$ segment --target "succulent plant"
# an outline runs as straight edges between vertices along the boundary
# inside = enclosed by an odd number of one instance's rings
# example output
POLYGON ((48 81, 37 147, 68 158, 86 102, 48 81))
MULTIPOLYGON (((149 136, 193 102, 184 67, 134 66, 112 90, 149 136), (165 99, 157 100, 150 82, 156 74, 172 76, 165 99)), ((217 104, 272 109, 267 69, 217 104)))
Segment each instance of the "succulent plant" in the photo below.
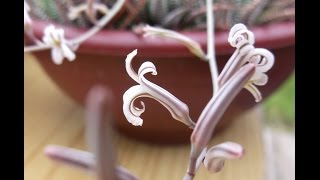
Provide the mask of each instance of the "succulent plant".
MULTIPOLYGON (((112 24, 105 27, 111 29, 130 29, 135 25, 143 23, 175 30, 200 30, 206 28, 206 13, 205 0, 127 0, 122 9, 113 20, 112 24)), ((278 21, 294 21, 295 17, 295 0, 214 0, 215 26, 216 30, 225 30, 230 29, 235 23, 243 23, 249 27, 255 25, 266 24, 278 21)), ((54 21, 64 24, 80 27, 91 27, 93 24, 91 19, 83 13, 73 20, 68 15, 71 9, 78 6, 79 7, 83 4, 90 2, 97 5, 105 5, 106 9, 111 7, 117 0, 53 0, 27 0, 26 2, 32 7, 30 13, 33 18, 54 21)), ((101 9, 95 15, 97 19, 104 14, 101 9)))

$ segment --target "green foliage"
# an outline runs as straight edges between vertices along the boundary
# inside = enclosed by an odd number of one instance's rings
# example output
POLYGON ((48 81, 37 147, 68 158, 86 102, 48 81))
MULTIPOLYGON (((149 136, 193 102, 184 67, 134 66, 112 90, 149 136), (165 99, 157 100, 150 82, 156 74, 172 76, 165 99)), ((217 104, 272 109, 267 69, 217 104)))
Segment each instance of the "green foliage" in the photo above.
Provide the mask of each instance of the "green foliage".
POLYGON ((264 106, 266 114, 267 123, 276 126, 284 127, 285 128, 290 129, 294 128, 295 114, 295 75, 293 74, 280 88, 278 91, 265 101, 264 106))

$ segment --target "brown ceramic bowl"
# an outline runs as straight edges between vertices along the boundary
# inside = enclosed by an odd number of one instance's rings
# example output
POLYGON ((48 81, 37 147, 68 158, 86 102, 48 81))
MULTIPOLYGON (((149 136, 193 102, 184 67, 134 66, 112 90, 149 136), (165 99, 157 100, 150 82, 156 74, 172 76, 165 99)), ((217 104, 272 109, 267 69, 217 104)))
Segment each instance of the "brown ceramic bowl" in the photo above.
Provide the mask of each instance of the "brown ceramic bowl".
MULTIPOLYGON (((132 64, 137 71, 142 62, 148 60, 154 63, 158 72, 158 76, 147 76, 149 80, 163 87, 187 104, 190 110, 191 117, 196 121, 212 94, 211 81, 208 63, 202 61, 190 53, 184 46, 173 40, 155 39, 145 39, 129 31, 109 31, 105 30, 98 33, 81 45, 77 52, 77 58, 74 62, 64 61, 62 65, 56 65, 52 62, 49 51, 45 51, 34 53, 43 68, 57 85, 68 95, 79 103, 83 104, 89 88, 96 84, 105 84, 114 92, 115 125, 120 132, 136 139, 159 143, 174 143, 189 142, 191 130, 181 123, 173 119, 168 111, 157 102, 151 99, 142 99, 146 105, 146 110, 142 115, 144 122, 142 127, 135 127, 128 123, 122 112, 122 96, 127 89, 136 84, 127 74, 125 68, 125 56, 134 49, 138 49, 138 54, 132 64)), ((294 70, 295 60, 295 25, 292 21, 278 24, 248 28, 254 33, 256 41, 255 46, 269 49, 275 56, 275 65, 268 73, 270 82, 265 86, 259 87, 265 99, 278 88, 294 70)), ((236 98, 218 124, 217 131, 221 130, 232 120, 242 113, 256 105, 252 96, 244 89, 236 98)), ((228 32, 217 32, 215 36, 215 43, 218 67, 220 71, 234 50, 227 41, 228 32)), ((206 32, 185 32, 184 34, 199 42, 206 49, 206 32)), ((71 27, 63 27, 66 32, 66 36, 70 38, 77 36, 85 30, 71 27)), ((47 23, 35 20, 34 25, 35 34, 40 38, 47 23)))

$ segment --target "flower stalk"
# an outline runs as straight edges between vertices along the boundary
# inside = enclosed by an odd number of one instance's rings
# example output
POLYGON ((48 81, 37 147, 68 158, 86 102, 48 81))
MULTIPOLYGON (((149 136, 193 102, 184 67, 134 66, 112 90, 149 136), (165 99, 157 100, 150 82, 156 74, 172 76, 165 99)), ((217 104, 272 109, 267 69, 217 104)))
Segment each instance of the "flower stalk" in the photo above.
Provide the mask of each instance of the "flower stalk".
POLYGON ((207 57, 209 60, 209 65, 211 74, 213 90, 213 96, 217 93, 219 88, 218 79, 218 70, 215 56, 214 37, 214 17, 213 13, 212 0, 206 0, 207 14, 207 57))

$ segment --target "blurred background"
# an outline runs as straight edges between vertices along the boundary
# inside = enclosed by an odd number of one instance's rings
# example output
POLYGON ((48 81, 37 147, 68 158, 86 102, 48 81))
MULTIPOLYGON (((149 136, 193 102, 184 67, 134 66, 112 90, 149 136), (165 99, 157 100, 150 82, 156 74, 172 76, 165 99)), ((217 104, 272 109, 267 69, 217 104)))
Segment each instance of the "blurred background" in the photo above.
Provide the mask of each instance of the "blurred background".
POLYGON ((294 72, 283 85, 278 89, 276 93, 269 97, 262 105, 263 113, 265 117, 263 118, 264 122, 263 134, 265 151, 266 155, 266 180, 295 180, 295 136, 294 132, 295 126, 295 76, 294 72))
POLYGON ((289 131, 289 132, 294 130, 295 114, 295 97, 294 99, 295 93, 295 74, 294 74, 290 76, 290 77, 277 91, 274 95, 269 97, 264 103, 263 106, 265 113, 266 117, 266 121, 265 123, 269 126, 280 129, 285 131, 289 131))

